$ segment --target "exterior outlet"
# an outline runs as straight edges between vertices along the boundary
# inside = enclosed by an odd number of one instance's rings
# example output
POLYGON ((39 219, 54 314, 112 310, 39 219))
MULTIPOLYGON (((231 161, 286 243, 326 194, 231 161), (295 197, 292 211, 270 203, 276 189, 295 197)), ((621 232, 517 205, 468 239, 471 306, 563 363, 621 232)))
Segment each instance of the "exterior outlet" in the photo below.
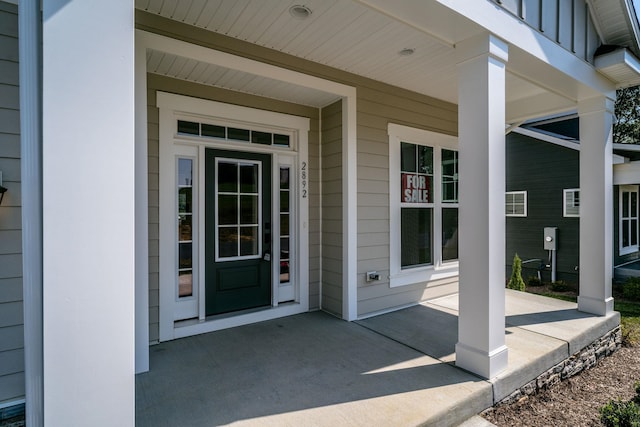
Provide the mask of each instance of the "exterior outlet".
POLYGON ((380 280, 380 276, 378 272, 376 271, 366 272, 366 280, 367 282, 376 281, 380 280))

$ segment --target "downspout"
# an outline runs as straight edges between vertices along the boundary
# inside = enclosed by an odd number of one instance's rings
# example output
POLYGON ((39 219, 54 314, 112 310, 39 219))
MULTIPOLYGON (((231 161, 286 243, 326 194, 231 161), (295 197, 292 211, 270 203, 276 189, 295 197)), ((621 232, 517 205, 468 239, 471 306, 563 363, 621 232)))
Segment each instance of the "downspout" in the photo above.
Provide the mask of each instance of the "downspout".
POLYGON ((21 0, 19 4, 18 20, 19 24, 19 72, 21 169, 23 281, 25 377, 26 412, 26 425, 33 427, 41 427, 44 423, 43 380, 43 242, 42 225, 43 221, 42 186, 42 21, 39 1, 21 0))

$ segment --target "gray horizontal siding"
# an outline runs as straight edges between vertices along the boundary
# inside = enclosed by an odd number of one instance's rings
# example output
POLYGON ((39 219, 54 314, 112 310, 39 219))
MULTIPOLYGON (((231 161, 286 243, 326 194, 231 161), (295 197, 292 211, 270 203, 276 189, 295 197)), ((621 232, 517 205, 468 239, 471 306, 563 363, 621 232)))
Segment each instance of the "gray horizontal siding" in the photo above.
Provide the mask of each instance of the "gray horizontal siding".
MULTIPOLYGON (((575 268, 579 262, 579 218, 575 217, 563 218, 563 189, 579 188, 579 151, 540 141, 520 134, 511 133, 507 136, 506 155, 506 191, 527 191, 528 217, 506 217, 506 263, 509 272, 515 252, 522 260, 539 259, 548 260, 548 252, 543 249, 543 227, 558 227, 557 271, 559 279, 577 283, 577 274, 575 268)), ((527 269, 525 275, 535 275, 535 270, 527 269)), ((549 281, 551 273, 547 272, 544 278, 549 281)))
POLYGON ((322 162, 322 308, 338 316, 342 315, 343 290, 342 260, 343 256, 342 209, 342 116, 342 103, 339 101, 323 109, 321 114, 322 132, 321 152, 322 162))
POLYGON ((0 206, 0 403, 24 397, 24 363, 22 272, 21 204, 19 104, 18 23, 17 6, 0 1, 0 168, 3 180, 2 185, 8 189, 0 206))

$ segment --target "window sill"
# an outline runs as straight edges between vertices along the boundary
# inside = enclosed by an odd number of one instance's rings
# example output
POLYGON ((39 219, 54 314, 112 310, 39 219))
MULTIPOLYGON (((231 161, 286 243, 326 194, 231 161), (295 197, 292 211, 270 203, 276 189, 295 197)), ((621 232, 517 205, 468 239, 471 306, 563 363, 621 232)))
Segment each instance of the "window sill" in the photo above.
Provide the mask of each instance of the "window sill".
POLYGON ((391 288, 405 286, 409 285, 454 277, 459 276, 459 265, 457 261, 455 262, 451 262, 437 268, 433 266, 425 267, 420 267, 412 269, 408 269, 391 275, 389 283, 391 288))

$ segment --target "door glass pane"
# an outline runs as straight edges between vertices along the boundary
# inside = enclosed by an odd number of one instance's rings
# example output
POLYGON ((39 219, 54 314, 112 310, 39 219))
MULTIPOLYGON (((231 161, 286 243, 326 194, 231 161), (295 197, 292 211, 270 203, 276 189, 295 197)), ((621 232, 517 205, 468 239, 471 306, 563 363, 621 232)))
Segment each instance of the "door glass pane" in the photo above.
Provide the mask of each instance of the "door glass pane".
POLYGON ((258 165, 252 164, 254 165, 240 165, 240 193, 258 193, 258 165))
POLYGON ((286 135, 274 134, 274 145, 284 146, 288 147, 290 143, 290 139, 289 135, 286 135))
POLYGON ((218 126, 206 124, 202 123, 201 126, 201 132, 202 136, 212 137, 219 138, 226 138, 226 128, 222 126, 218 126))
POLYGON ((218 165, 218 192, 237 192, 238 190, 237 183, 238 179, 237 174, 237 164, 233 163, 220 162, 218 165))
POLYGON ((227 138, 231 140, 246 141, 248 142, 250 139, 250 131, 245 129, 232 128, 228 128, 227 131, 227 138))
POLYGON ((622 216, 626 218, 630 217, 629 216, 629 192, 626 191, 622 193, 623 198, 622 205, 622 216))
POLYGON ((289 259, 289 238, 287 237, 282 237, 280 241, 281 246, 280 251, 281 249, 281 258, 284 259, 289 259))
POLYGON ((637 217, 637 194, 635 191, 631 191, 633 192, 630 192, 631 202, 630 200, 631 205, 630 210, 630 217, 637 217))
POLYGON ((179 216, 178 233, 179 237, 179 241, 192 241, 192 216, 183 214, 179 216))
POLYGON ((636 219, 632 219, 631 222, 631 237, 630 235, 631 246, 634 246, 638 244, 638 220, 636 219))
POLYGON ((178 213, 192 213, 192 190, 189 186, 189 188, 179 188, 178 193, 178 213))
POLYGON ((192 243, 189 242, 185 243, 179 243, 179 269, 192 268, 192 243))
POLYGON ((443 261, 458 260, 458 208, 444 208, 442 211, 442 255, 443 261))
POLYGON ((621 231, 623 242, 621 246, 626 247, 630 245, 629 240, 629 233, 630 231, 629 220, 623 220, 622 223, 622 233, 621 231))
POLYGON ((256 131, 252 131, 251 134, 251 142, 253 143, 265 145, 271 145, 272 143, 272 134, 270 133, 256 131))
POLYGON ((289 168, 280 168, 280 189, 289 189, 290 181, 289 172, 289 168))
POLYGON ((289 191, 281 191, 280 196, 280 211, 283 212, 289 212, 289 191))
POLYGON ((432 264, 432 208, 401 208, 401 267, 409 267, 432 264))
POLYGON ((186 159, 180 158, 182 159, 178 159, 178 186, 191 186, 192 182, 193 170, 192 172, 193 164, 193 159, 186 159))
POLYGON ((280 217, 281 225, 281 229, 282 233, 288 235, 289 225, 289 214, 281 214, 280 217))
POLYGON ((194 122, 178 120, 177 125, 177 129, 178 133, 184 134, 195 135, 199 135, 199 128, 200 124, 196 122, 194 122))
POLYGON ((258 224, 258 195, 241 195, 240 198, 240 224, 258 224))
POLYGON ((238 227, 221 227, 218 229, 219 235, 218 243, 219 245, 219 257, 233 257, 238 256, 238 227))
POLYGON ((238 224, 238 195, 218 195, 218 225, 234 225, 238 224))
POLYGON ((240 227, 240 256, 257 255, 258 253, 258 226, 252 227, 240 227))
POLYGON ((193 295, 193 277, 192 270, 187 270, 185 271, 180 271, 178 277, 178 282, 179 290, 178 288, 179 297, 188 297, 193 295))
POLYGON ((290 281, 290 263, 289 261, 281 260, 280 265, 280 282, 282 283, 286 283, 290 281))

